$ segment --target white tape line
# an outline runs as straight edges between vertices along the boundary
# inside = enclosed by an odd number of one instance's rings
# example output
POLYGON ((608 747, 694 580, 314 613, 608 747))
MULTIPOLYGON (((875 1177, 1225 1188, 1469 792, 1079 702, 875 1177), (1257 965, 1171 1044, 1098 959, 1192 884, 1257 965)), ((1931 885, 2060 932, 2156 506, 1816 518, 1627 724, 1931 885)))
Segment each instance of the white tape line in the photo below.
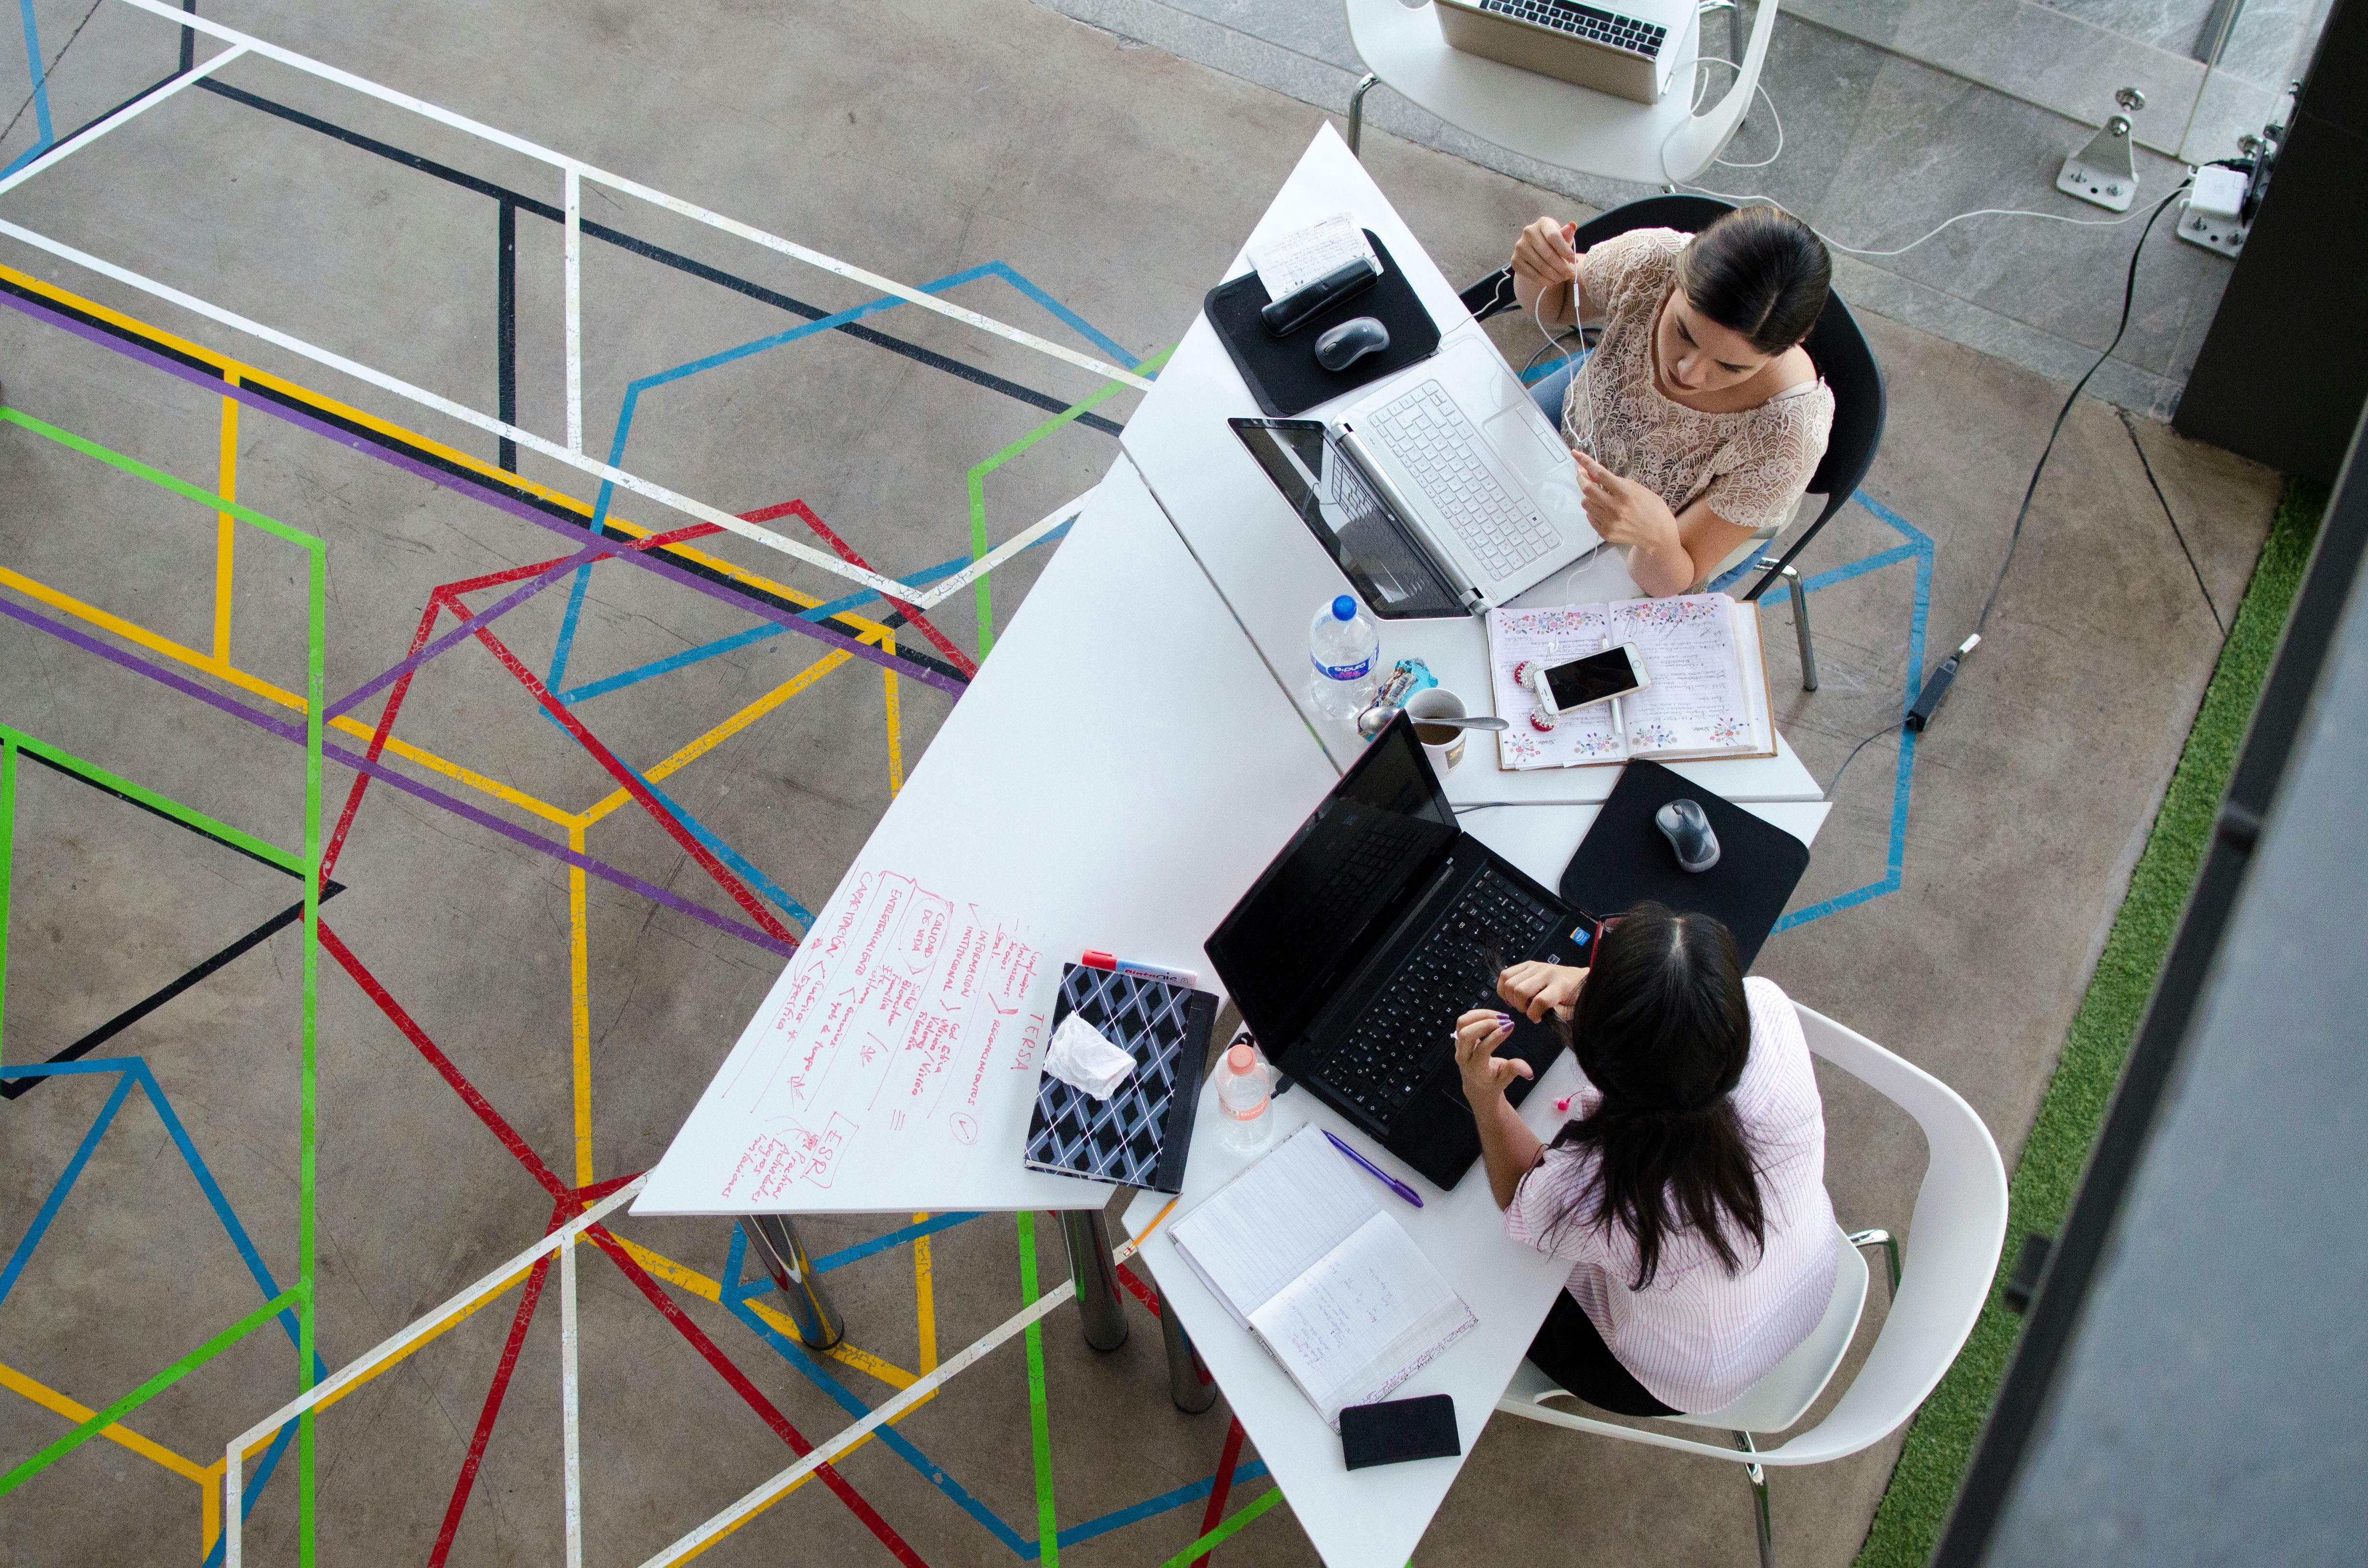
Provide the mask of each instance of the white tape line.
POLYGON ((461 1290, 231 1440, 225 1449, 224 1494, 227 1506, 222 1522, 226 1568, 234 1568, 240 1557, 242 1532, 237 1503, 242 1485, 244 1454, 247 1448, 429 1334, 446 1321, 540 1258, 562 1247, 641 1192, 649 1179, 646 1172, 461 1290))
POLYGON ((581 187, 578 171, 571 166, 564 176, 566 425, 568 449, 580 455, 584 449, 583 428, 582 311, 581 302, 581 187))
POLYGON ((229 42, 243 44, 254 52, 608 186, 746 240, 1023 346, 1144 391, 1152 383, 1132 370, 935 298, 905 285, 484 124, 420 99, 155 0, 124 0, 179 26, 190 27, 229 42))
POLYGON ((167 99, 191 85, 249 52, 248 46, 239 45, 213 57, 172 80, 170 84, 120 109, 6 177, 0 179, 0 196, 6 193, 167 99))
POLYGON ((1059 525, 1078 516, 1094 495, 1091 490, 1043 517, 953 575, 930 587, 926 594, 905 594, 904 601, 925 612, 959 592, 1010 557, 1028 548, 1059 525))
POLYGON ((579 1403, 579 1337, 576 1281, 577 1246, 572 1242, 560 1249, 562 1341, 563 1424, 564 1504, 564 1568, 582 1568, 582 1517, 579 1403))
POLYGON ((565 448, 544 437, 400 380, 14 223, 0 219, 0 233, 369 383, 536 451, 700 520, 705 521, 878 592, 901 597, 911 592, 905 585, 678 493, 565 448))
MULTIPOLYGON (((823 1466, 872 1431, 892 1421, 952 1377, 1076 1295, 1074 1282, 1049 1291, 860 1420, 811 1450, 795 1464, 780 1472, 644 1562, 641 1568, 662 1568, 680 1561, 736 1525, 807 1474, 823 1466)), ((1128 1261, 1173 1208, 1172 1203, 1140 1237, 1132 1238, 1112 1251, 1113 1264, 1128 1261)))

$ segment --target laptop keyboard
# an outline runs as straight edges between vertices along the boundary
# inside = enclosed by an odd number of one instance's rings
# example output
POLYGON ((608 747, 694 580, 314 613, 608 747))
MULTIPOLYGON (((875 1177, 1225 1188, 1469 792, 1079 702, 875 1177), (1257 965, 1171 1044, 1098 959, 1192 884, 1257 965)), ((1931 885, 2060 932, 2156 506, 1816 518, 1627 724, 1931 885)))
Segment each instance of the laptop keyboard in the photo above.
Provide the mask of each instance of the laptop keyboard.
POLYGON ((1560 538, 1532 508, 1508 492, 1476 455, 1480 434, 1436 381, 1430 381, 1382 407, 1367 419, 1367 428, 1416 478, 1425 497, 1439 510, 1459 539, 1500 581, 1554 548, 1560 538))
POLYGON ((1496 977, 1489 958, 1510 963, 1528 954, 1555 924, 1552 910, 1493 869, 1478 876, 1388 980, 1340 1044, 1312 1075, 1386 1126, 1452 1052, 1454 1020, 1493 988, 1496 977))
POLYGON ((1550 28, 1619 51, 1651 59, 1656 58, 1667 37, 1667 28, 1566 0, 1478 0, 1478 9, 1550 28))

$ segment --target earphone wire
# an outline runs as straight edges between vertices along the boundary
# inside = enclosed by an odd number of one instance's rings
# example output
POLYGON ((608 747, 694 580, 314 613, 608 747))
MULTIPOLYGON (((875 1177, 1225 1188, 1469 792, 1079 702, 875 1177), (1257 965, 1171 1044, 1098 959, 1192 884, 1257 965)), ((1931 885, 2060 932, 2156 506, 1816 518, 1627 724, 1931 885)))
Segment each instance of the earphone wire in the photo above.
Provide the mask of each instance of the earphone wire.
POLYGON ((1563 370, 1577 359, 1580 379, 1580 399, 1587 411, 1586 448, 1589 458, 1601 461, 1593 415, 1589 366, 1591 355, 1585 341, 1585 330, 1579 320, 1581 293, 1576 259, 1569 285, 1573 310, 1573 335, 1580 346, 1577 353, 1563 348, 1571 338, 1557 340, 1546 329, 1543 320, 1543 303, 1551 290, 1542 287, 1533 300, 1532 318, 1548 349, 1564 349, 1563 370))

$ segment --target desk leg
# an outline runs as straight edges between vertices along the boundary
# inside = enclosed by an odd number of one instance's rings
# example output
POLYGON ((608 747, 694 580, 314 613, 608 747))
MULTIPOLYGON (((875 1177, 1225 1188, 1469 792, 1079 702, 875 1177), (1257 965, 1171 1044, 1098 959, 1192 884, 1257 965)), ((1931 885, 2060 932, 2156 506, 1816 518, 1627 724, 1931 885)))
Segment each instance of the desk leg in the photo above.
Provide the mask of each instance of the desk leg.
POLYGON ((1352 155, 1360 158, 1360 139, 1363 118, 1363 103, 1367 93, 1381 81, 1377 74, 1367 73, 1353 89, 1349 100, 1347 142, 1352 155))
POLYGON ((1099 1210, 1061 1210, 1061 1228, 1069 1254, 1072 1276, 1079 1303, 1081 1330, 1087 1345, 1098 1351, 1112 1351, 1125 1343, 1129 1331, 1106 1215, 1099 1210))
POLYGON ((819 1275, 813 1270, 810 1259, 789 1216, 768 1214, 744 1216, 738 1221, 753 1250, 776 1286, 801 1342, 811 1349, 823 1350, 837 1345, 844 1336, 843 1323, 819 1275))
POLYGON ((1175 1313, 1164 1301, 1160 1315, 1170 1381, 1171 1400, 1178 1409, 1188 1414, 1203 1414, 1214 1404, 1218 1391, 1175 1313))

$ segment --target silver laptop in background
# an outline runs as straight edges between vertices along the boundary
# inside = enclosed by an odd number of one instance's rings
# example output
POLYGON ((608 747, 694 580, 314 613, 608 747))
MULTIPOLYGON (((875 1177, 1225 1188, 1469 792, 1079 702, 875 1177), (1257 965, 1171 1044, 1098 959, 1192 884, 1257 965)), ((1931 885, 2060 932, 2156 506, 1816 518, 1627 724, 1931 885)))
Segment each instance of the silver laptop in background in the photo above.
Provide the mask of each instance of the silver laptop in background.
POLYGON ((1698 17, 1697 0, 1601 0, 1601 4, 1582 4, 1576 0, 1434 0, 1444 40, 1456 49, 1649 105, 1657 102, 1668 89, 1676 64, 1694 55, 1693 35, 1698 17))

